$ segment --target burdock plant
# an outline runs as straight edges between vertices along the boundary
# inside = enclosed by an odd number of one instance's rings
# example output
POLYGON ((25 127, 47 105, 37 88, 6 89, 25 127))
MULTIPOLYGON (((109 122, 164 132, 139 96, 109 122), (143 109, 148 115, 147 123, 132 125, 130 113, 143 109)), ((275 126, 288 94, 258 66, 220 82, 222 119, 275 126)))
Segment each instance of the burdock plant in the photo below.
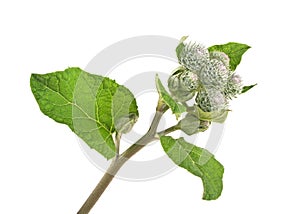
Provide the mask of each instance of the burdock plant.
POLYGON ((154 77, 159 97, 156 108, 156 112, 148 131, 136 142, 122 153, 119 148, 123 134, 130 132, 139 116, 137 104, 133 94, 125 87, 108 78, 88 73, 79 68, 74 67, 61 71, 44 74, 32 74, 30 80, 31 90, 42 112, 57 122, 65 124, 93 149, 111 161, 111 165, 86 201, 77 213, 88 213, 105 190, 116 174, 126 161, 148 144, 153 141, 159 140, 164 151, 174 163, 202 179, 203 183, 203 200, 215 200, 220 196, 223 188, 222 180, 224 168, 209 151, 189 143, 183 138, 175 139, 168 134, 179 129, 188 135, 193 135, 207 130, 213 122, 224 123, 230 110, 229 105, 230 100, 247 91, 255 85, 244 86, 240 76, 235 74, 236 66, 240 63, 242 56, 250 47, 244 44, 232 43, 217 45, 207 48, 197 43, 185 43, 187 37, 183 37, 176 49, 179 65, 168 78, 168 91, 163 85, 158 76, 154 77), (156 130, 163 114, 169 110, 176 116, 178 123, 164 130, 156 130))

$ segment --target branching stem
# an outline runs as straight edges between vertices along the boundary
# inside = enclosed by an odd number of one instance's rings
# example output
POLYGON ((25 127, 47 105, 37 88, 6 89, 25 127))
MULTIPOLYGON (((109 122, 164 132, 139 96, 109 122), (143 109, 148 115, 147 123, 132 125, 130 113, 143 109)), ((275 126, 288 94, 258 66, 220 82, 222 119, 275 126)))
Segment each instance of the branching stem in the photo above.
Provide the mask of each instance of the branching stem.
POLYGON ((158 138, 162 136, 166 135, 180 129, 180 125, 178 124, 175 125, 170 127, 164 130, 157 133, 156 136, 158 138))
MULTIPOLYGON (((102 178, 93 191, 87 199, 80 209, 77 214, 87 214, 92 208, 103 193, 112 180, 116 174, 126 161, 139 151, 149 143, 157 139, 157 129, 159 122, 161 118, 164 113, 168 108, 160 99, 156 109, 156 113, 154 117, 150 127, 147 133, 120 155, 115 157, 112 161, 111 164, 102 178)), ((168 131, 169 132, 172 130, 168 131)))

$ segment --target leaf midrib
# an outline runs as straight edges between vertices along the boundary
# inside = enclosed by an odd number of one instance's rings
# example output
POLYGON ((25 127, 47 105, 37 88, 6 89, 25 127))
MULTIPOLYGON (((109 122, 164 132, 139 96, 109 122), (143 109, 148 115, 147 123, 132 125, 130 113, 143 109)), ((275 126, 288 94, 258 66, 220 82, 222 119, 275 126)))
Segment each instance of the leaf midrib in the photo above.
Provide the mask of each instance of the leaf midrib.
MULTIPOLYGON (((200 158, 201 154, 202 153, 199 153, 193 149, 191 149, 188 153, 187 151, 180 143, 178 140, 179 147, 187 154, 187 158, 189 158, 194 166, 202 172, 202 175, 200 176, 205 176, 205 177, 209 179, 207 180, 211 180, 212 177, 207 173, 205 172, 206 171, 201 169, 201 165, 199 164, 195 161, 194 161, 190 155, 191 153, 195 153, 195 154, 199 155, 200 158)), ((214 190, 217 190, 214 186, 215 185, 209 185, 213 187, 211 188, 214 188, 214 190)), ((214 191, 216 192, 218 191, 214 191)))
POLYGON ((83 114, 87 116, 87 118, 95 122, 100 126, 104 128, 104 129, 110 133, 112 132, 106 128, 101 122, 93 118, 80 107, 80 106, 73 102, 67 99, 67 97, 66 97, 62 94, 57 91, 53 90, 50 86, 49 88, 46 84, 43 84, 45 88, 46 88, 54 93, 55 93, 61 97, 66 101, 67 101, 67 104, 74 106, 80 110, 83 114))

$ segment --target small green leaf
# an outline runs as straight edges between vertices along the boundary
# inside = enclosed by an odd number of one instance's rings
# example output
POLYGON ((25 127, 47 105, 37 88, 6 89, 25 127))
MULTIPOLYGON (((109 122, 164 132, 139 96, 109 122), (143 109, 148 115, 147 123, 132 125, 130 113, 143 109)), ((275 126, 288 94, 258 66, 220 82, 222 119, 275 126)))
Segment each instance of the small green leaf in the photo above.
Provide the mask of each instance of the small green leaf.
POLYGON ((184 47, 185 47, 184 42, 188 37, 189 36, 183 36, 180 40, 178 46, 176 48, 176 54, 178 58, 179 58, 182 51, 184 47))
POLYGON ((240 93, 245 93, 246 92, 258 84, 252 84, 254 85, 245 86, 242 88, 242 92, 240 93))
POLYGON ((158 91, 160 98, 171 110, 176 116, 177 120, 181 113, 182 113, 186 111, 186 109, 183 105, 176 102, 166 90, 162 84, 158 76, 157 74, 155 79, 157 91, 158 91))
POLYGON ((230 58, 230 62, 229 62, 231 71, 234 71, 238 65, 239 65, 243 54, 251 47, 245 44, 230 42, 230 43, 219 45, 215 45, 208 48, 209 52, 217 51, 224 52, 230 58))
POLYGON ((224 169, 222 165, 218 162, 210 152, 204 149, 198 147, 185 141, 183 138, 175 139, 169 136, 162 136, 160 139, 162 147, 167 154, 174 163, 183 168, 202 179, 204 188, 203 199, 206 200, 214 200, 218 198, 221 194, 223 187, 222 176, 223 178, 224 169))
POLYGON ((196 106, 195 107, 198 114, 199 119, 206 121, 210 121, 218 123, 224 123, 228 115, 229 110, 224 110, 209 112, 204 112, 200 107, 196 106))
POLYGON ((123 86, 119 85, 114 81, 108 78, 88 73, 78 68, 69 68, 64 71, 60 71, 46 74, 32 74, 30 80, 31 89, 35 98, 39 105, 40 109, 43 113, 59 123, 65 124, 91 147, 108 159, 112 158, 115 154, 115 147, 112 135, 115 131, 123 130, 125 125, 127 131, 129 120, 133 123, 137 120, 138 112, 136 102, 131 92, 123 86), (123 121, 127 122, 122 125, 123 121), (117 128, 115 124, 118 124, 117 128))

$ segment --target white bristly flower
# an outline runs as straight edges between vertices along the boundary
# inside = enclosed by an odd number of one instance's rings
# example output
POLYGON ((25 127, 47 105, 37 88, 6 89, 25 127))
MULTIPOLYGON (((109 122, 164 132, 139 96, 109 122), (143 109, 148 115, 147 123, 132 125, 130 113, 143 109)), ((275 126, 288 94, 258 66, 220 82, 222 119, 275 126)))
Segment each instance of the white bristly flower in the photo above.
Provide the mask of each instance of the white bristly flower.
POLYGON ((179 63, 189 70, 193 71, 197 71, 201 70, 204 65, 209 61, 209 53, 207 49, 202 45, 194 43, 187 43, 189 44, 185 44, 185 46, 182 51, 179 57, 179 63))
POLYGON ((232 74, 234 75, 231 75, 228 81, 224 91, 226 97, 229 99, 235 98, 238 94, 241 94, 243 86, 242 80, 240 76, 236 74, 232 74))
POLYGON ((230 63, 230 59, 229 59, 228 55, 227 55, 223 52, 217 51, 214 51, 210 52, 210 59, 215 59, 223 63, 224 66, 229 70, 230 63))
POLYGON ((216 59, 212 59, 204 66, 202 70, 198 72, 198 74, 201 84, 205 86, 206 87, 212 87, 221 90, 223 90, 228 80, 229 74, 230 73, 229 71, 222 62, 216 59))
POLYGON ((203 89, 197 94, 196 98, 196 102, 201 109, 205 112, 209 112, 216 111, 224 110, 227 108, 228 104, 227 100, 222 92, 213 88, 205 88, 207 89, 203 89))

